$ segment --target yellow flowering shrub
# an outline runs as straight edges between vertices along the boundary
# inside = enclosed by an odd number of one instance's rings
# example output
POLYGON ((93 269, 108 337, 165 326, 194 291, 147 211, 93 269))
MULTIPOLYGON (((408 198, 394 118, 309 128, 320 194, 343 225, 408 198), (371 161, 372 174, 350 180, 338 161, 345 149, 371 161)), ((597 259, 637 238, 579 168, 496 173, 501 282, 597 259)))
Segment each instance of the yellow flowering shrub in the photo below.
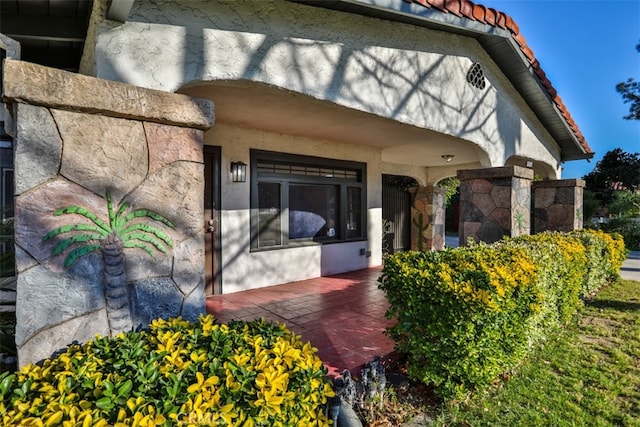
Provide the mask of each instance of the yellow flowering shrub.
POLYGON ((534 344, 544 339, 551 329, 569 320, 582 303, 582 298, 616 277, 626 253, 621 238, 594 231, 580 231, 569 233, 548 233, 503 240, 490 245, 478 244, 441 251, 396 253, 386 259, 379 286, 385 292, 390 305, 386 316, 398 320, 395 325, 387 329, 388 335, 395 341, 397 350, 407 355, 409 362, 408 374, 414 379, 434 386, 442 397, 462 396, 469 391, 491 384, 500 375, 518 364, 534 344))
POLYGON ((316 350, 282 325, 263 321, 216 323, 212 316, 201 316, 198 322, 188 322, 180 318, 153 321, 148 331, 120 334, 113 339, 99 337, 83 345, 72 344, 62 353, 37 365, 27 365, 17 372, 0 374, 0 415, 3 425, 48 426, 259 426, 321 426, 330 424, 323 411, 325 402, 334 394, 316 350))
POLYGON ((582 295, 586 296, 598 290, 603 284, 617 279, 622 265, 627 256, 628 252, 625 246, 623 238, 618 234, 609 234, 600 230, 586 229, 572 233, 581 240, 585 248, 588 261, 588 269, 584 282, 582 295))

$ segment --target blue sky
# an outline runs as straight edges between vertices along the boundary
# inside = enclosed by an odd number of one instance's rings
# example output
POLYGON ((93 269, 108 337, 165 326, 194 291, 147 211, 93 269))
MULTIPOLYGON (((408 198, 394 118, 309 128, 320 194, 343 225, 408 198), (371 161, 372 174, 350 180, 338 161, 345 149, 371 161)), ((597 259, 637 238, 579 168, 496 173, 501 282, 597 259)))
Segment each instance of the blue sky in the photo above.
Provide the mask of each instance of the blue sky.
POLYGON ((640 153, 640 121, 631 121, 621 118, 628 114, 629 109, 615 89, 615 85, 631 77, 640 80, 640 54, 634 49, 640 40, 640 0, 477 0, 476 2, 506 13, 514 19, 527 42, 595 154, 591 163, 584 161, 565 162, 562 178, 579 178, 592 171, 596 163, 609 150, 620 147, 627 152, 640 153))

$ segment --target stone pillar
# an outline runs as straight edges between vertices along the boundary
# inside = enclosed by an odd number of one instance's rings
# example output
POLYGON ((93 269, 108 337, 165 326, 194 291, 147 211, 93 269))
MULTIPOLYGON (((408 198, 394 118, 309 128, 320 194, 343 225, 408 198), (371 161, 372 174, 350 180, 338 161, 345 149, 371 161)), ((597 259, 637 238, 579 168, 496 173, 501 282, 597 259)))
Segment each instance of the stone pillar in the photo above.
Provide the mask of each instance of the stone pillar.
POLYGON ((411 210, 412 221, 411 228, 411 249, 421 251, 436 250, 440 250, 444 249, 445 234, 445 206, 446 208, 445 194, 446 190, 438 187, 419 187, 413 195, 414 199, 411 210))
POLYGON ((568 179, 566 180, 557 180, 539 181, 533 183, 534 215, 534 232, 537 233, 545 231, 561 231, 565 232, 575 230, 583 229, 583 193, 585 185, 585 181, 580 179, 568 179))
POLYGON ((517 166, 505 166, 501 167, 458 171, 458 176, 461 182, 460 187, 460 216, 459 239, 460 245, 466 244, 468 238, 489 243, 494 242, 505 236, 513 237, 530 233, 531 182, 533 178, 533 170, 517 166))
POLYGON ((20 366, 41 360, 74 341, 85 342, 97 334, 112 335, 121 324, 123 330, 145 326, 154 318, 178 317, 194 320, 205 311, 203 203, 203 132, 213 125, 213 104, 208 101, 106 81, 14 60, 5 60, 4 65, 4 99, 13 115, 15 154, 15 234, 17 285, 16 308, 16 341, 20 366), (121 317, 123 307, 129 314, 121 317))

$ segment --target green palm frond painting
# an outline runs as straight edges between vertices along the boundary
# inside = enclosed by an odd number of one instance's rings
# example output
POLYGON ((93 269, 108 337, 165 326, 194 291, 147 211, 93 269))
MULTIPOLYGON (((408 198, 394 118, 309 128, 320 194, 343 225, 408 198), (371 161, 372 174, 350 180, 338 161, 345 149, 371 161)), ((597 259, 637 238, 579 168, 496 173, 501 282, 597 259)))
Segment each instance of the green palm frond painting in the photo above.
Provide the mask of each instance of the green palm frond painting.
POLYGON ((140 221, 146 219, 161 223, 168 228, 175 229, 174 224, 162 215, 147 209, 137 209, 129 211, 127 203, 123 202, 115 209, 109 192, 106 192, 108 223, 102 220, 94 213, 80 206, 68 206, 55 211, 54 216, 69 215, 80 215, 92 223, 65 224, 52 230, 43 237, 44 242, 59 236, 63 237, 52 250, 53 256, 67 252, 63 267, 69 268, 80 258, 93 252, 100 251, 104 262, 104 292, 109 328, 112 334, 133 329, 128 286, 127 283, 124 248, 140 248, 152 256, 157 252, 166 253, 169 247, 174 247, 171 238, 161 229, 140 221))
POLYGON ((169 236, 159 228, 143 223, 129 224, 132 220, 140 218, 147 218, 161 223, 170 228, 176 229, 172 222, 158 213, 145 209, 137 209, 127 213, 128 204, 124 201, 115 210, 109 191, 106 194, 109 223, 104 222, 95 214, 79 206, 70 206, 58 209, 53 214, 57 216, 73 214, 82 216, 90 220, 93 224, 70 224, 61 226, 52 230, 43 237, 45 241, 60 235, 72 234, 59 242, 52 251, 52 255, 60 254, 73 245, 80 243, 88 243, 69 251, 64 262, 65 269, 69 267, 79 258, 100 249, 101 245, 97 242, 105 239, 110 235, 116 235, 125 248, 141 248, 150 255, 154 257, 154 249, 163 253, 167 253, 167 246, 172 248, 173 244, 169 236))

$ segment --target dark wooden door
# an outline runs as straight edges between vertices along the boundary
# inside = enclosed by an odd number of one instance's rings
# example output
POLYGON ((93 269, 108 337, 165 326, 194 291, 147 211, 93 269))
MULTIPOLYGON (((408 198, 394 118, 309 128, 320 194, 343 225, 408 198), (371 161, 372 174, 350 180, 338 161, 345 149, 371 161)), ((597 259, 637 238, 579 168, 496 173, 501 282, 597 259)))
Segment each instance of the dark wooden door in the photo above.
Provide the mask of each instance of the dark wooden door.
POLYGON ((204 171, 205 175, 204 200, 205 254, 206 261, 205 272, 205 291, 207 295, 221 294, 220 253, 220 220, 219 216, 220 196, 220 147, 204 146, 204 171))

